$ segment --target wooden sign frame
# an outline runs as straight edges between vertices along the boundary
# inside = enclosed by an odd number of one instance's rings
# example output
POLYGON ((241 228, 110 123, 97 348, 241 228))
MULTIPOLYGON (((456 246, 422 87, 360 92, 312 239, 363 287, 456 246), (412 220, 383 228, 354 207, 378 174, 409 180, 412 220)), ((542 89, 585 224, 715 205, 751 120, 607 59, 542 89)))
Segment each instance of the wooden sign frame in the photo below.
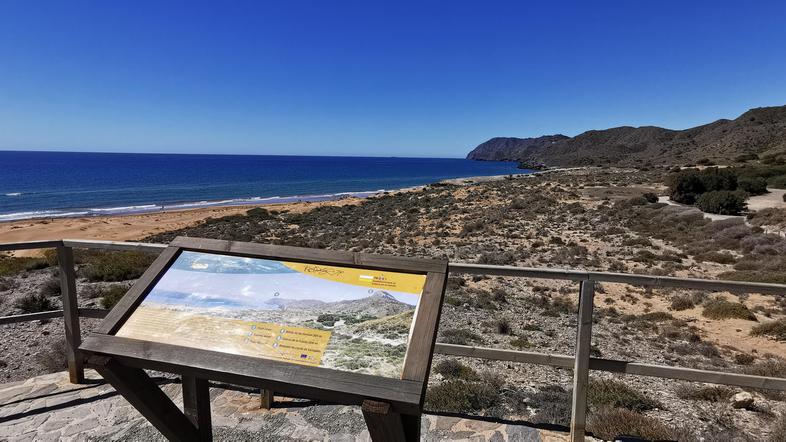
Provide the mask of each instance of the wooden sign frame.
POLYGON ((208 388, 208 380, 260 388, 286 396, 319 400, 336 404, 361 405, 373 440, 419 441, 421 415, 447 278, 447 260, 412 258, 185 237, 178 237, 167 247, 110 312, 95 332, 90 334, 79 348, 90 366, 94 368, 169 440, 212 440, 208 388), (121 337, 114 335, 141 303, 183 250, 227 255, 427 275, 424 289, 415 311, 401 379, 378 376, 181 346, 121 337), (167 397, 145 373, 144 368, 182 375, 185 414, 167 397))

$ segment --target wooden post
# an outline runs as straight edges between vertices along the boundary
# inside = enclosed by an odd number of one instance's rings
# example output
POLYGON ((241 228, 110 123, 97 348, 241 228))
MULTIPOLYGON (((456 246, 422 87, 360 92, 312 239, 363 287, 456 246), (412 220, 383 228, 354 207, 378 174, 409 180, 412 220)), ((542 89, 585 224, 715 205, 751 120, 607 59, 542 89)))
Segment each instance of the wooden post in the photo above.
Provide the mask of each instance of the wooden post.
POLYGON ((61 297, 65 330, 66 354, 70 382, 77 384, 84 383, 84 370, 82 357, 78 350, 81 340, 81 335, 77 299, 73 249, 60 244, 57 248, 60 278, 61 297))
POLYGON ((361 407, 372 442, 403 442, 408 440, 405 435, 404 426, 402 420, 401 415, 391 410, 390 404, 371 400, 364 400, 361 407))
POLYGON ((212 423, 210 407, 210 403, 209 384, 208 380, 199 378, 192 376, 182 375, 182 381, 184 414, 198 430, 200 435, 199 442, 208 442, 212 441, 212 423))
POLYGON ((170 441, 200 441, 200 433, 196 427, 159 387, 152 381, 142 369, 125 366, 109 357, 99 356, 90 357, 90 365, 94 368, 135 408, 157 429, 170 441))
POLYGON ((580 294, 578 314, 578 322, 574 368, 574 374, 571 429, 571 441, 576 442, 585 441, 587 390, 589 379, 589 365, 591 344, 594 286, 594 280, 582 280, 580 287, 580 294))
POLYGON ((272 407, 274 394, 272 390, 266 389, 261 389, 260 394, 260 409, 270 410, 272 407))

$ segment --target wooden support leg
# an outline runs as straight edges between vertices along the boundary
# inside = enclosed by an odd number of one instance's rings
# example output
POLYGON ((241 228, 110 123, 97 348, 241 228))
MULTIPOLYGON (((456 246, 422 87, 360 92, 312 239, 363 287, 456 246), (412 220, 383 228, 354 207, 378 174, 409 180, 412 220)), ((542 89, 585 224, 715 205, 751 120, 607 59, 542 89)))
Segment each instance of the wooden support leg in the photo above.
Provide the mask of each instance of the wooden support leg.
POLYGON ((94 368, 133 406, 156 428, 170 441, 199 441, 199 433, 196 427, 191 422, 169 398, 147 375, 142 369, 127 367, 108 357, 94 357, 89 360, 90 365, 94 368))
POLYGON ((587 404, 587 392, 589 380, 589 366, 591 346, 594 288, 594 281, 590 280, 581 281, 580 292, 574 373, 571 431, 571 442, 585 441, 586 410, 587 404))
POLYGON ((409 440, 406 436, 401 414, 391 411, 390 404, 386 403, 369 400, 365 400, 362 404, 362 410, 370 435, 372 442, 404 442, 409 440))
POLYGON ((78 350, 81 341, 81 337, 76 288, 76 282, 73 251, 71 247, 58 246, 57 251, 59 266, 61 297, 65 329, 66 351, 67 366, 71 383, 79 384, 84 383, 84 372, 82 356, 78 350))
POLYGON ((272 407, 274 394, 272 390, 266 389, 261 389, 260 396, 260 409, 270 410, 272 407))
POLYGON ((183 375, 182 379, 184 414, 198 430, 200 434, 199 442, 208 442, 212 441, 212 425, 210 405, 209 383, 207 380, 183 375))

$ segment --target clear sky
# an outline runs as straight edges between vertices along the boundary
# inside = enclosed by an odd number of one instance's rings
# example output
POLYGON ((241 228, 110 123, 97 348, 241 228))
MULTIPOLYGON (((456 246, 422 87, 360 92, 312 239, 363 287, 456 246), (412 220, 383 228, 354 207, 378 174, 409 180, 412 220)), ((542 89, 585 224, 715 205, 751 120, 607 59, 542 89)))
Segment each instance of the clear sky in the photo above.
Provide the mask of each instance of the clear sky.
POLYGON ((459 157, 492 136, 535 136, 554 133, 577 134, 585 130, 623 125, 657 125, 679 129, 721 118, 732 118, 752 107, 786 104, 786 1, 661 1, 439 2, 227 1, 201 2, 148 1, 4 1, 0 2, 0 149, 152 152, 426 156, 459 157))

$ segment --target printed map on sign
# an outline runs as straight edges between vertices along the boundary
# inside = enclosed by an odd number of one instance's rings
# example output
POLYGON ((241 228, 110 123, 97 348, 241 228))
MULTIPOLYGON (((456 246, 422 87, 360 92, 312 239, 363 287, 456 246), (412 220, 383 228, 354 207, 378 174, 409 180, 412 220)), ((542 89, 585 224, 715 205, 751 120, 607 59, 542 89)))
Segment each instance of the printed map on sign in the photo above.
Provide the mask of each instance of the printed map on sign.
POLYGON ((296 363, 392 377, 400 377, 414 313, 423 290, 426 276, 413 274, 230 256, 208 253, 183 251, 118 332, 117 336, 296 363))

